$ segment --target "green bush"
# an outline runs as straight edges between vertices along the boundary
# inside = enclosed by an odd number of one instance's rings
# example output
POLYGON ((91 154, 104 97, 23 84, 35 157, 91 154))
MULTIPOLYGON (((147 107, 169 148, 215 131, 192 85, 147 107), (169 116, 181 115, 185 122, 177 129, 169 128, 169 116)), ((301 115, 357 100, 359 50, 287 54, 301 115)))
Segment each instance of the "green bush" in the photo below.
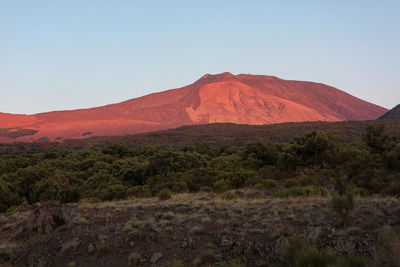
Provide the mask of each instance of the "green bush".
POLYGON ((221 195, 221 198, 226 200, 230 200, 237 199, 237 194, 233 191, 228 191, 221 195))
POLYGON ((400 196, 400 177, 396 177, 396 179, 390 182, 385 189, 384 193, 391 195, 400 196))
POLYGON ((172 196, 171 191, 167 189, 162 189, 157 195, 160 200, 167 200, 171 198, 172 196))
POLYGON ((183 193, 188 192, 188 186, 186 182, 181 180, 182 181, 178 181, 174 183, 172 187, 172 191, 176 193, 183 193))
POLYGON ((280 190, 275 193, 275 197, 283 198, 292 197, 303 197, 320 196, 324 196, 325 192, 321 187, 317 186, 308 186, 304 187, 294 186, 296 187, 285 188, 280 190))
POLYGON ((309 175, 306 175, 302 176, 299 180, 299 184, 302 186, 306 186, 315 185, 317 184, 315 178, 315 177, 309 175))
POLYGON ((133 186, 135 187, 130 187, 127 191, 128 196, 132 197, 145 198, 152 197, 152 195, 148 187, 149 186, 133 186))
POLYGON ((355 202, 354 197, 352 193, 348 193, 345 195, 340 195, 336 194, 331 198, 330 202, 332 209, 336 212, 340 219, 340 222, 345 226, 348 222, 348 218, 350 213, 353 209, 355 205, 355 202))
POLYGON ((299 185, 299 183, 296 179, 288 178, 290 179, 286 179, 284 183, 284 187, 286 188, 295 187, 299 185))
POLYGON ((362 258, 351 255, 346 256, 342 256, 330 251, 326 250, 318 250, 314 248, 303 243, 303 242, 300 238, 296 236, 288 237, 288 244, 286 247, 282 257, 282 266, 310 267, 324 267, 333 266, 348 267, 352 266, 357 267, 361 267, 366 266, 362 258))
POLYGON ((214 183, 214 191, 218 193, 221 193, 226 191, 230 189, 230 185, 224 180, 219 180, 214 183))
POLYGON ((181 260, 175 259, 170 263, 166 265, 168 266, 166 267, 183 267, 185 266, 183 262, 181 260))
POLYGON ((104 201, 115 200, 123 199, 127 197, 128 196, 127 189, 125 186, 118 184, 116 185, 112 185, 99 191, 98 192, 96 195, 97 198, 104 201))
POLYGON ((270 179, 267 179, 262 182, 263 186, 267 189, 271 189, 276 187, 278 186, 278 182, 274 180, 270 179))
POLYGON ((385 227, 384 231, 380 236, 378 242, 377 254, 378 258, 377 258, 379 266, 400 266, 400 236, 399 232, 390 227, 385 227))
POLYGON ((213 188, 209 186, 201 186, 200 189, 201 192, 212 192, 213 190, 213 188))
POLYGON ((367 190, 363 188, 358 187, 354 188, 352 191, 351 189, 351 193, 355 196, 365 197, 369 195, 369 194, 368 190, 367 190))
POLYGON ((22 199, 19 199, 19 197, 17 193, 13 190, 12 189, 10 184, 5 182, 0 181, 0 213, 5 211, 11 207, 20 204, 22 201, 22 199))

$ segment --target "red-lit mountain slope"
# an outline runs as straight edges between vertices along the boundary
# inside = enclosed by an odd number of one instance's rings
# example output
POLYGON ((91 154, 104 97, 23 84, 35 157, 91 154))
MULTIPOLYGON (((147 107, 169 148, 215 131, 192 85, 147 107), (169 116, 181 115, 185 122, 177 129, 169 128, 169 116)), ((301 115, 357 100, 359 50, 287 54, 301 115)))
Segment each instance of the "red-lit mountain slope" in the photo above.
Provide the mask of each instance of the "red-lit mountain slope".
POLYGON ((177 127, 183 125, 223 122, 228 122, 244 124, 267 124, 283 122, 318 121, 364 120, 375 119, 385 113, 386 109, 359 99, 332 87, 320 83, 284 80, 270 76, 241 74, 236 76, 228 73, 213 75, 206 75, 194 83, 185 87, 152 94, 115 104, 95 108, 65 111, 59 111, 29 115, 19 115, 0 113, 0 142, 25 141, 31 141, 45 138, 56 140, 104 135, 122 135, 177 127))

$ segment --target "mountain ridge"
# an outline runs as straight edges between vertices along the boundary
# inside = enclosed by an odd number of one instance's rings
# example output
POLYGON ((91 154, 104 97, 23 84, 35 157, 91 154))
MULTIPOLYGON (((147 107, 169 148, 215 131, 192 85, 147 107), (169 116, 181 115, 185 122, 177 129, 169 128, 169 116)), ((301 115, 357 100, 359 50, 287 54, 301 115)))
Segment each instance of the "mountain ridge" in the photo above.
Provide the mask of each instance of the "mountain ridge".
POLYGON ((122 135, 174 128, 184 125, 212 123, 266 124, 288 122, 316 121, 368 120, 377 118, 388 110, 357 98, 333 87, 319 83, 300 81, 284 80, 273 76, 244 74, 234 75, 228 72, 219 74, 206 74, 193 83, 180 88, 154 93, 117 103, 91 108, 47 112, 30 115, 0 113, 0 142, 25 141, 31 141, 47 138, 51 140, 59 140, 104 135, 122 135), (23 131, 19 134, 15 134, 16 131, 23 131))
POLYGON ((394 107, 394 108, 390 110, 386 113, 382 115, 382 116, 377 119, 380 120, 386 120, 391 119, 396 120, 400 120, 400 104, 394 107))

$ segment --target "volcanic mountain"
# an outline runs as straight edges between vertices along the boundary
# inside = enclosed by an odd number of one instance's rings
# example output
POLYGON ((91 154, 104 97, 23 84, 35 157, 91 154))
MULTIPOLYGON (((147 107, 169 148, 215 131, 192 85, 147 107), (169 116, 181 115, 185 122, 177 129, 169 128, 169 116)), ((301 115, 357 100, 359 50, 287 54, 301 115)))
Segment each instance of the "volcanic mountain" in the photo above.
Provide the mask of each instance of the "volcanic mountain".
POLYGON ((364 120, 375 119, 385 113, 386 109, 359 99, 335 88, 323 84, 311 82, 283 80, 272 76, 223 73, 215 75, 205 75, 192 84, 178 89, 174 89, 148 95, 123 102, 95 108, 66 111, 58 111, 29 115, 21 115, 0 113, 0 142, 47 140, 57 140, 105 135, 123 135, 178 127, 184 125, 226 122, 257 125, 284 122, 323 121, 364 120))
POLYGON ((400 120, 400 104, 398 105, 377 119, 380 120, 400 120))

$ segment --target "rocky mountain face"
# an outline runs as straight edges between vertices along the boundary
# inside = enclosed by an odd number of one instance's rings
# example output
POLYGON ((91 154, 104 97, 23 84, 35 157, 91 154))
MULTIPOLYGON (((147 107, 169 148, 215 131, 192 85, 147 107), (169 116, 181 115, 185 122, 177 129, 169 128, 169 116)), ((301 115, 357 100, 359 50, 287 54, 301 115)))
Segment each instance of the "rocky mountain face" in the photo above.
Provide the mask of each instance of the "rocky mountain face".
POLYGON ((380 120, 400 120, 400 104, 398 105, 377 119, 380 120))
POLYGON ((119 103, 94 108, 65 111, 58 111, 29 115, 23 115, 0 113, 0 142, 47 140, 59 140, 75 138, 85 138, 93 136, 122 135, 173 128, 185 125, 229 122, 234 123, 259 125, 286 122, 321 121, 365 120, 375 119, 385 113, 386 109, 359 99, 335 88, 320 83, 284 80, 273 76, 223 73, 215 75, 205 75, 194 83, 184 87, 152 94, 119 103))

